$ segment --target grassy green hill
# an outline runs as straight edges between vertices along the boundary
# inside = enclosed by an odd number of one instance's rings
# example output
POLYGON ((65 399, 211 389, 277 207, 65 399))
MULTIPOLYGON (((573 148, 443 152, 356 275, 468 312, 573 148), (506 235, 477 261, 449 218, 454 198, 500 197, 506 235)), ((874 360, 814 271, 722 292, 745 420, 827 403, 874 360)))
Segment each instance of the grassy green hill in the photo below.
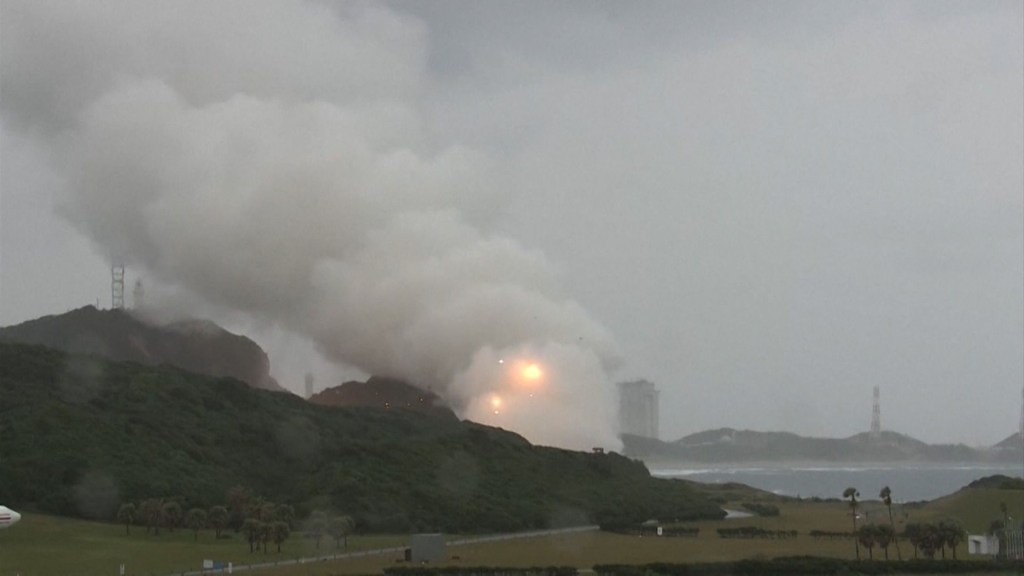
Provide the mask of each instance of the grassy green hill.
POLYGON ((0 343, 0 502, 17 509, 100 519, 111 519, 120 503, 152 497, 179 498, 187 507, 223 504, 226 490, 240 484, 273 501, 295 505, 300 516, 316 507, 354 515, 361 530, 399 532, 436 529, 451 532, 497 532, 583 523, 610 516, 677 518, 714 518, 723 514, 717 506, 683 482, 651 478, 643 464, 616 454, 590 454, 536 446, 508 431, 410 412, 312 405, 293 395, 253 389, 236 380, 195 375, 172 368, 116 362, 34 346, 0 343))
POLYGON ((990 450, 979 450, 960 444, 947 444, 931 445, 899 433, 884 430, 876 437, 866 432, 846 438, 822 438, 806 437, 787 432, 767 432, 722 428, 701 432, 670 442, 624 435, 625 453, 651 461, 708 462, 795 461, 850 462, 887 462, 910 461, 935 462, 1021 462, 1021 448, 1007 441, 990 450))

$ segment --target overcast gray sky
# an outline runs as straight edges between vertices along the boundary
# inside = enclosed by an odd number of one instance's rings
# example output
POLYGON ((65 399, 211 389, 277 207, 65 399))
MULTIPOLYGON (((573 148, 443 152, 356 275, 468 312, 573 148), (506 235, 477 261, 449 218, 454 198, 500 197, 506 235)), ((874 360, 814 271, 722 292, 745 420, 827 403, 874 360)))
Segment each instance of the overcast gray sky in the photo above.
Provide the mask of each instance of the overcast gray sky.
MULTIPOLYGON (((296 391, 311 365, 323 383, 363 372, 390 372, 443 387, 474 415, 489 412, 496 360, 510 354, 544 359, 567 384, 551 406, 589 418, 608 408, 610 381, 646 377, 659 385, 663 439, 721 426, 843 437, 869 427, 872 386, 881 386, 883 427, 930 441, 994 444, 1018 428, 1024 379, 1024 3, 1007 2, 427 2, 278 4, 262 2, 80 3, 0 0, 0 325, 93 303, 109 306, 109 257, 117 251, 162 307, 213 318, 268 347, 276 376, 296 391)), ((491 423, 539 431, 532 437, 561 444, 544 424, 555 416, 538 408, 540 417, 491 423)))

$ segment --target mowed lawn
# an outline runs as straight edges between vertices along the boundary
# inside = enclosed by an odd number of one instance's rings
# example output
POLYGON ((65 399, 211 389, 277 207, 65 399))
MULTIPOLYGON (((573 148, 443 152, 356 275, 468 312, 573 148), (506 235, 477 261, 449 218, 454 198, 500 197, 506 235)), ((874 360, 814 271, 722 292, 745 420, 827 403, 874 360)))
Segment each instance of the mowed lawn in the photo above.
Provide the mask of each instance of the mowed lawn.
MULTIPOLYGON (((329 537, 322 538, 319 551, 312 539, 304 539, 300 533, 294 533, 283 545, 280 554, 272 543, 268 545, 268 553, 250 553, 243 535, 227 531, 230 537, 216 540, 212 531, 200 531, 197 542, 191 530, 178 530, 172 533, 163 530, 159 536, 147 535, 144 528, 132 527, 131 535, 126 535, 123 525, 92 522, 35 514, 25 514, 21 522, 7 530, 0 530, 0 576, 73 575, 117 575, 120 564, 126 564, 126 575, 159 575, 200 569, 204 559, 245 564, 330 554, 336 551, 334 541, 329 537)), ((348 550, 353 551, 391 547, 406 544, 409 538, 403 536, 356 536, 348 538, 348 550)))
MULTIPOLYGON (((782 516, 688 523, 701 529, 698 538, 643 537, 592 532, 453 546, 448 547, 449 565, 501 565, 505 566, 568 565, 584 568, 603 563, 708 562, 796 555, 811 555, 851 558, 855 555, 853 539, 811 539, 810 530, 852 531, 850 508, 845 502, 786 501, 776 503, 782 511, 782 516), (794 539, 721 539, 715 529, 749 525, 772 531, 795 530, 800 534, 794 539)), ((122 526, 28 514, 16 527, 0 532, 0 576, 19 574, 112 575, 124 561, 127 574, 164 574, 198 569, 204 558, 244 564, 318 555, 313 541, 295 533, 283 546, 281 552, 249 554, 247 543, 237 535, 216 542, 211 531, 202 531, 196 544, 191 531, 164 532, 158 537, 145 534, 143 530, 135 527, 127 537, 122 526)), ((983 531, 991 520, 1000 517, 999 502, 1006 502, 1013 518, 1024 518, 1024 500, 1020 491, 976 490, 943 498, 923 506, 896 508, 897 529, 909 522, 931 522, 956 518, 972 532, 983 531)), ((402 555, 394 552, 381 555, 266 569, 253 573, 271 576, 305 576, 337 574, 380 574, 384 567, 399 565, 402 555)), ((356 536, 349 538, 349 552, 406 545, 408 536, 356 536)), ((877 501, 862 502, 859 522, 888 523, 887 509, 877 501)), ((319 554, 333 553, 334 542, 324 537, 319 554)), ((914 555, 909 542, 900 542, 904 559, 914 555)), ((967 558, 965 543, 956 551, 961 558, 967 558)), ((890 547, 890 558, 896 558, 895 546, 890 547)), ((876 548, 874 557, 881 558, 884 552, 876 548)))

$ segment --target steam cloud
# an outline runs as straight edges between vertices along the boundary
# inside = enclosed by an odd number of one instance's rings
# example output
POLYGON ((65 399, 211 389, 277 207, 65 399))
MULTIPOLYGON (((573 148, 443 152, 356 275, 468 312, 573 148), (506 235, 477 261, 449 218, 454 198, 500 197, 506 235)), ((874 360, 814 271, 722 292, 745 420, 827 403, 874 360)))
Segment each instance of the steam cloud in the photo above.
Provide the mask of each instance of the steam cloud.
POLYGON ((609 373, 618 355, 611 335, 558 289, 553 268, 545 258, 514 241, 483 232, 499 199, 491 195, 489 159, 474 150, 432 141, 416 99, 423 87, 427 35, 420 24, 380 5, 331 6, 275 2, 73 3, 28 1, 3 3, 2 106, 4 126, 35 137, 69 184, 61 212, 105 253, 116 254, 167 284, 180 286, 205 301, 260 317, 312 338, 325 355, 337 362, 431 386, 472 419, 517 430, 532 441, 569 447, 618 446, 609 373), (542 364, 545 372, 541 388, 519 387, 509 369, 524 358, 542 364), (494 395, 501 394, 502 410, 491 405, 494 395))

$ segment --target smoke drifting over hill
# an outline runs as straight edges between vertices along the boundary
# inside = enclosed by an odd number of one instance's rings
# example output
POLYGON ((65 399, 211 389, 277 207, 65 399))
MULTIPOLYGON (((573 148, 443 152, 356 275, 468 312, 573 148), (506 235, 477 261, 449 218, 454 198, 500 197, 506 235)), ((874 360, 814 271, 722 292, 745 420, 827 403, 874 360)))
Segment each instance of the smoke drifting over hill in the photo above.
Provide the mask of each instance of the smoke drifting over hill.
POLYGON ((555 271, 545 257, 508 238, 487 234, 487 222, 501 201, 490 192, 488 158, 480 152, 432 139, 415 102, 423 80, 425 38, 421 26, 381 6, 249 2, 99 3, 24 2, 5 2, 2 29, 3 123, 44 148, 68 185, 60 211, 104 253, 115 254, 164 283, 179 286, 202 301, 264 318, 313 339, 328 358, 373 373, 429 385, 475 420, 510 428, 537 442, 580 448, 617 445, 608 372, 617 362, 617 349, 608 331, 559 290, 555 271), (527 387, 511 370, 526 358, 545 367, 543 381, 527 387))

